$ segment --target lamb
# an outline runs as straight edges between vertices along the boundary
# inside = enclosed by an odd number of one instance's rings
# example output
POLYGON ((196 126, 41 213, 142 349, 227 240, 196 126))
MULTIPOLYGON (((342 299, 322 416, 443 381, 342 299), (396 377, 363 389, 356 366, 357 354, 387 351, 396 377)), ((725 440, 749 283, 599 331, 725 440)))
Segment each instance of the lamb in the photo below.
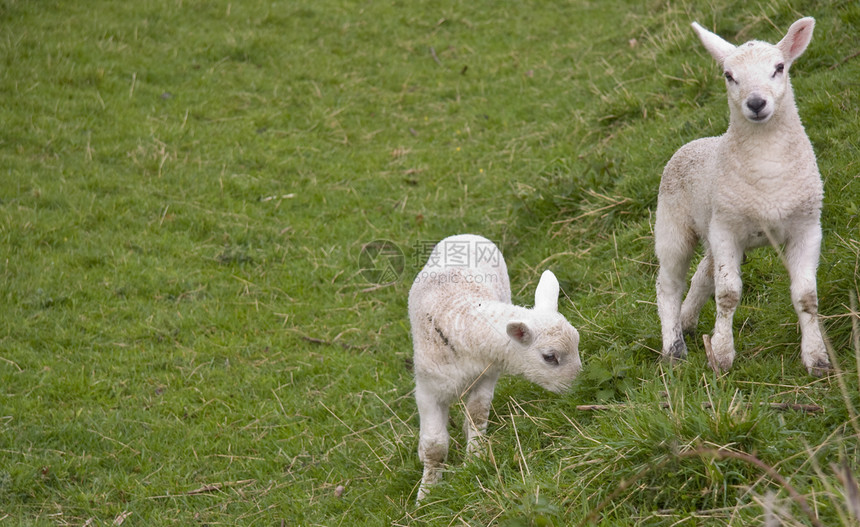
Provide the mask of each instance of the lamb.
POLYGON ((746 250, 761 246, 783 244, 783 256, 791 281, 791 299, 799 320, 801 335, 801 363, 816 377, 831 367, 817 319, 818 306, 816 276, 822 237, 820 219, 824 189, 813 150, 798 114, 788 74, 791 64, 804 52, 812 37, 814 18, 803 18, 793 23, 784 37, 776 46, 755 40, 736 47, 693 22, 693 28, 708 51, 724 69, 731 120, 725 135, 695 140, 678 149, 665 167, 661 179, 654 231, 659 268, 656 289, 658 312, 662 327, 662 355, 668 359, 685 358, 687 351, 682 332, 695 331, 701 308, 712 295, 716 299, 716 318, 709 362, 717 372, 731 368, 735 355, 731 321, 741 296, 740 265, 746 250), (704 240, 705 250, 682 306, 686 274, 698 240, 704 240))
POLYGON ((425 466, 417 497, 419 503, 439 479, 448 450, 449 437, 447 425, 450 404, 465 396, 467 453, 478 453, 485 432, 496 382, 502 373, 519 374, 553 392, 566 390, 582 367, 578 352, 579 333, 557 310, 559 283, 551 271, 544 271, 536 290, 533 310, 512 305, 508 274, 505 262, 497 246, 487 238, 466 234, 445 238, 434 247, 427 263, 415 279, 409 294, 408 307, 414 346, 415 395, 420 419, 418 455, 425 466))

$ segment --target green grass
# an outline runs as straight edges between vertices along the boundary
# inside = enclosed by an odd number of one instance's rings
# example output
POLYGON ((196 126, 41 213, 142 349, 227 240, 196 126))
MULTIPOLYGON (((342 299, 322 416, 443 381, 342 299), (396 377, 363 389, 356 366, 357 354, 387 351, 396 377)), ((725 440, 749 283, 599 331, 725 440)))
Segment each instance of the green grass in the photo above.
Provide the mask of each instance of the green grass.
MULTIPOLYGON (((857 306, 860 248, 857 196, 860 58, 856 58, 860 8, 856 2, 570 2, 204 2, 183 0, 126 2, 4 2, 0 6, 0 401, 0 524, 7 525, 535 525, 577 525, 594 512, 600 525, 742 525, 760 523, 774 507, 788 526, 813 524, 783 484, 748 460, 713 456, 716 449, 749 454, 779 472, 826 525, 853 525, 837 467, 859 472, 857 306), (687 140, 724 131, 728 115, 720 73, 688 27, 694 19, 736 42, 751 38, 775 41, 802 14, 818 19, 813 43, 792 69, 795 94, 825 180, 824 243, 819 275, 822 321, 841 369, 835 376, 811 379, 799 362, 799 336, 784 269, 773 250, 753 253, 744 267, 744 296, 734 322, 739 355, 731 372, 718 377, 708 369, 700 341, 690 340, 690 361, 670 368, 658 362, 659 326, 654 301, 653 213, 662 165, 687 140), (497 388, 485 459, 464 460, 459 408, 452 411, 451 469, 423 507, 413 504, 420 475, 406 296, 427 244, 457 232, 478 232, 496 241, 505 252, 516 302, 529 305, 541 270, 552 267, 565 291, 560 307, 582 334, 583 375, 570 393, 555 396, 518 378, 504 378, 497 388), (363 245, 384 238, 403 249, 405 267, 398 281, 383 288, 367 281, 358 260, 363 245), (823 412, 777 411, 759 403, 816 404, 823 412), (577 406, 607 404, 604 411, 577 410, 577 406)), ((710 330, 713 305, 701 316, 700 332, 710 330)))

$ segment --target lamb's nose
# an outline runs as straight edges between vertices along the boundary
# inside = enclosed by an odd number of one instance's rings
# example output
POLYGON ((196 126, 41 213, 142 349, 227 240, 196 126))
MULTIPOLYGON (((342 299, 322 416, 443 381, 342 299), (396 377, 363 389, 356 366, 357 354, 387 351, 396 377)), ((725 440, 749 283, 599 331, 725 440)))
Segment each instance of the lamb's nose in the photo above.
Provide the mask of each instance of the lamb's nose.
POLYGON ((746 104, 748 108, 756 114, 760 113, 763 110, 767 103, 767 101, 757 95, 753 95, 747 100, 746 104))

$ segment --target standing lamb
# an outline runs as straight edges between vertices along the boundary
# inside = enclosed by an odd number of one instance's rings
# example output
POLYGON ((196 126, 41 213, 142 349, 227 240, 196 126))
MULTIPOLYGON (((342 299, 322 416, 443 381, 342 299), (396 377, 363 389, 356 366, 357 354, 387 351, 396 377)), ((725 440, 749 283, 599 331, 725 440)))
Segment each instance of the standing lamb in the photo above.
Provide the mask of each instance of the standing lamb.
POLYGON ((578 350, 579 334, 557 310, 559 283, 549 270, 544 272, 537 287, 533 310, 512 305, 509 281, 505 262, 497 246, 485 238, 474 235, 459 235, 445 238, 435 246, 427 263, 415 280, 409 295, 409 313, 414 345, 415 395, 420 418, 418 455, 425 467, 417 498, 420 503, 433 484, 439 480, 448 449, 449 437, 447 426, 450 404, 460 398, 465 398, 467 453, 478 451, 486 428, 496 382, 502 373, 518 374, 554 392, 560 392, 568 387, 581 368, 578 350))
POLYGON ((662 354, 667 359, 684 358, 687 352, 682 332, 694 332, 701 308, 712 295, 716 300, 716 319, 712 342, 711 366, 717 371, 731 368, 735 355, 731 321, 741 296, 740 266, 745 251, 758 246, 784 244, 784 260, 791 279, 791 298, 799 319, 801 334, 801 359, 811 375, 820 375, 831 366, 817 319, 816 271, 819 259, 821 235, 820 215, 824 190, 812 146, 801 124, 788 75, 791 64, 804 52, 812 37, 814 18, 802 18, 794 23, 777 46, 755 40, 736 47, 696 23, 691 24, 707 50, 724 69, 731 119, 725 135, 695 140, 679 149, 664 168, 659 192, 655 230, 655 247, 660 266, 656 287, 658 311, 662 326, 662 354), (692 279, 690 289, 682 305, 686 274, 698 240, 704 240, 705 252, 692 279))

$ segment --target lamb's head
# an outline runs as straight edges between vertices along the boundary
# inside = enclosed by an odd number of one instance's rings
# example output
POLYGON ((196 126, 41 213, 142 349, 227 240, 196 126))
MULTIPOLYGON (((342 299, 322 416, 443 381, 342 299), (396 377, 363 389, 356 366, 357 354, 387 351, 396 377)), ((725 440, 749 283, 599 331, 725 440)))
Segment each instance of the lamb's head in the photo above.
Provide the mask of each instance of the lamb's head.
POLYGON ((508 322, 506 330, 510 338, 521 345, 519 360, 522 375, 527 379, 553 392, 561 392, 567 389, 582 367, 578 351, 579 333, 558 311, 557 303, 559 291, 559 284, 552 272, 547 270, 543 274, 535 292, 535 305, 528 320, 516 320, 508 322))
MULTIPOLYGON (((784 38, 776 45, 758 41, 751 41, 738 47, 733 45, 694 22, 693 27, 705 47, 724 69, 729 101, 733 117, 740 115, 752 123, 766 123, 778 111, 785 98, 791 91, 788 75, 790 64, 803 53, 811 40, 815 21, 808 16, 793 23, 784 38)), ((793 96, 789 96, 787 104, 793 104, 793 96)))

